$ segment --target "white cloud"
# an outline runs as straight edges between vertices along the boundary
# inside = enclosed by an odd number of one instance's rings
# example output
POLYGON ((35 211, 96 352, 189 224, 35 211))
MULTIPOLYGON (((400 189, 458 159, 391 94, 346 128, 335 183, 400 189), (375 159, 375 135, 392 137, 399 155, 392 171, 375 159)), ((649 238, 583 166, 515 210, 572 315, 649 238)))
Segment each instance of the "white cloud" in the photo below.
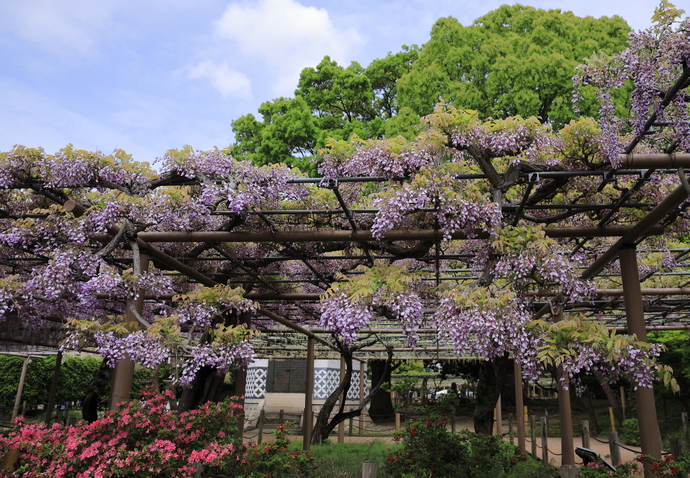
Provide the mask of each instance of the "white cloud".
POLYGON ((239 72, 232 70, 226 62, 217 64, 209 60, 204 60, 188 70, 190 78, 197 79, 208 79, 214 87, 225 97, 229 96, 243 98, 251 98, 251 81, 247 76, 239 72))
POLYGON ((326 54, 342 63, 349 62, 348 56, 352 49, 362 41, 359 34, 353 30, 339 31, 334 25, 326 9, 305 6, 294 0, 260 0, 255 3, 231 3, 216 24, 216 34, 221 38, 233 41, 244 56, 254 61, 258 60, 266 63, 271 69, 274 76, 274 89, 281 93, 290 92, 296 85, 299 73, 304 67, 316 65, 326 54))
POLYGON ((96 38, 107 30, 106 25, 109 21, 117 4, 109 0, 96 1, 88 0, 23 0, 10 2, 0 2, 0 24, 6 32, 12 31, 17 37, 36 43, 53 52, 70 52, 82 55, 93 53, 96 38))

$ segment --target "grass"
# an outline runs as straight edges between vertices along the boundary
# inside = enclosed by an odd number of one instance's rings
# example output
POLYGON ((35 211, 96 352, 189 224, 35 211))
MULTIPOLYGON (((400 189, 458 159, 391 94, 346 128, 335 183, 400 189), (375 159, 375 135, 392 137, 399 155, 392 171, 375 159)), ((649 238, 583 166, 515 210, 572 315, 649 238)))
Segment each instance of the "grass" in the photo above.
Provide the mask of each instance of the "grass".
MULTIPOLYGON (((400 449, 400 445, 388 444, 378 440, 367 443, 361 443, 325 444, 317 446, 312 446, 310 452, 321 464, 317 478, 359 478, 362 474, 362 462, 367 461, 378 461, 379 476, 383 476, 383 468, 392 450, 400 449)), ((294 445, 296 449, 301 449, 301 445, 294 445)))

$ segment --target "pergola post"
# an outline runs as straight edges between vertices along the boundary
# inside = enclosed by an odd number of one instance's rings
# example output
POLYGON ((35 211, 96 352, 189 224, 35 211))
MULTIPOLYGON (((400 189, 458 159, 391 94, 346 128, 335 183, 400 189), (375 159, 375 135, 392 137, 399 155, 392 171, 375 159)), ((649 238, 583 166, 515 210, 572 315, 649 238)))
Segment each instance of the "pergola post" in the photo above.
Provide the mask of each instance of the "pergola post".
POLYGON ((524 407, 522 377, 522 369, 521 364, 514 360, 514 378, 516 401, 516 416, 518 440, 518 447, 523 453, 526 452, 525 429, 524 410, 524 407))
POLYGON ((56 362, 52 379, 48 403, 46 409, 46 416, 45 420, 46 426, 50 424, 52 418, 52 414, 54 407, 61 366, 62 358, 62 352, 58 351, 56 358, 56 362))
POLYGON ((309 336, 307 346, 306 380, 305 403, 303 426, 303 448, 306 452, 310 450, 311 438, 313 423, 313 399, 314 379, 315 357, 315 339, 309 336))
MULTIPOLYGON (((624 293, 626 315, 629 335, 635 334, 639 341, 647 342, 641 291, 635 245, 620 246, 619 252, 620 260, 621 277, 624 293)), ((653 389, 649 388, 638 387, 635 392, 642 453, 660 459, 662 458, 662 448, 653 389)), ((645 469, 646 477, 650 471, 645 469)))
MULTIPOLYGON (((562 465, 575 465, 575 459, 573 433, 572 414, 570 395, 569 390, 565 388, 569 377, 565 375, 562 366, 557 367, 557 389, 559 405, 561 432, 562 465)), ((560 307, 555 317, 556 322, 564 321, 564 314, 563 307, 560 307)))
MULTIPOLYGON (((338 443, 344 443, 344 437, 345 425, 344 421, 338 424, 338 443)), ((344 379, 346 366, 344 358, 341 355, 340 363, 340 367, 339 382, 342 382, 344 379)), ((344 391, 340 394, 339 409, 345 410, 344 409, 346 398, 347 398, 344 391)))
MULTIPOLYGON (((238 368, 235 372, 235 394, 238 399, 241 406, 242 407, 238 415, 238 438, 242 438, 244 431, 244 424, 245 414, 244 410, 246 389, 247 372, 245 368, 244 370, 238 368)), ((251 312, 243 312, 240 316, 239 321, 240 325, 244 325, 248 330, 251 326, 251 312)))
MULTIPOLYGON (((110 409, 115 411, 121 402, 129 400, 131 395, 135 363, 128 357, 126 357, 118 362, 113 373, 110 409)), ((141 315, 143 311, 144 298, 144 290, 139 290, 134 305, 136 312, 141 315)), ((138 329, 140 325, 130 310, 130 301, 127 300, 125 316, 128 323, 136 324, 132 329, 138 329)), ((141 272, 148 271, 149 259, 148 254, 140 253, 141 272)))
POLYGON ((495 407, 496 432, 496 435, 501 436, 502 434, 502 406, 501 395, 499 394, 495 407))
MULTIPOLYGON (((359 365, 360 369, 359 374, 359 395, 360 407, 364 403, 365 393, 365 375, 367 366, 367 362, 360 360, 359 365)), ((361 412, 359 416, 359 436, 364 436, 364 407, 362 407, 361 412)))

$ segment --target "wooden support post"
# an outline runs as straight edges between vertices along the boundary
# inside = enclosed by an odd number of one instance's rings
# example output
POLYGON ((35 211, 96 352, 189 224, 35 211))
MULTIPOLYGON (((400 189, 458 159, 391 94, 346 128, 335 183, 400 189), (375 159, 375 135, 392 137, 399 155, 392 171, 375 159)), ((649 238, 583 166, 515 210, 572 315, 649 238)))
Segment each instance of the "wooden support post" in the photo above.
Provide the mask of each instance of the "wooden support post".
POLYGON ((303 447, 304 451, 310 451, 311 437, 313 425, 313 400, 314 378, 315 352, 315 339, 309 336, 307 346, 306 388, 305 397, 305 406, 303 430, 303 447))
MULTIPOLYGON (((635 246, 631 245, 619 249, 621 276, 624 293, 626 315, 629 335, 635 334, 638 340, 646 342, 647 340, 643 306, 635 246)), ((640 436, 642 453, 660 459, 662 454, 661 438, 659 430, 653 388, 638 387, 635 393, 638 421, 640 429, 640 436)), ((652 476, 650 470, 646 467, 645 476, 652 476)))
MULTIPOLYGON (((245 403, 246 386, 247 378, 247 370, 238 368, 235 372, 235 387, 234 391, 235 395, 239 399, 239 403, 242 408, 237 412, 238 427, 237 438, 242 439, 244 435, 245 417, 245 413, 244 409, 245 403)), ((243 312, 239 319, 240 325, 244 325, 249 330, 251 326, 251 312, 243 312)))
MULTIPOLYGON (((359 362, 360 367, 359 380, 360 385, 359 389, 359 393, 360 405, 364 402, 365 392, 364 394, 366 381, 365 380, 366 368, 367 363, 364 361, 359 362)), ((362 409, 359 418, 359 436, 364 436, 364 409, 362 409)))
POLYGON ((284 422, 284 409, 280 409, 279 414, 279 424, 283 424, 284 422))
POLYGON ((497 400, 495 409, 496 431, 496 435, 497 435, 501 436, 503 432, 502 431, 502 409, 501 396, 499 393, 499 396, 497 400))
POLYGON ((395 431, 399 431, 401 428, 401 424, 400 413, 395 413, 395 431))
POLYGON ((615 431, 610 431, 608 436, 609 438, 609 443, 611 459, 613 466, 618 467, 620 463, 622 463, 621 453, 618 438, 618 433, 615 431))
POLYGON ((10 470, 10 471, 14 470, 14 466, 19 459, 19 455, 20 449, 18 448, 14 448, 9 450, 2 459, 2 461, 0 464, 0 469, 6 470, 10 470))
POLYGON ((530 422, 531 445, 532 455, 534 459, 537 459, 537 433, 535 423, 535 416, 531 414, 529 424, 530 422))
POLYGON ((514 446, 514 438, 513 421, 513 417, 512 413, 508 415, 508 420, 509 436, 509 440, 512 446, 513 444, 514 446))
POLYGON ((525 415, 523 411, 524 403, 523 397, 522 376, 522 368, 520 364, 514 361, 514 384, 516 400, 516 413, 518 445, 519 449, 523 452, 526 452, 526 442, 525 423, 526 425, 525 415))
POLYGON ((30 356, 26 356, 23 362, 22 369, 20 375, 20 377, 14 405, 11 420, 13 424, 18 415, 25 381, 27 370, 28 365, 31 361, 30 356))
POLYGON ((364 461, 362 465, 362 478, 377 478, 378 462, 374 461, 364 461))
POLYGON ((542 454, 542 463, 549 463, 548 452, 548 434, 547 417, 541 417, 541 432, 542 454))
POLYGON ((451 433, 454 434, 456 433, 456 425, 455 414, 453 413, 452 412, 450 416, 451 428, 451 433))
POLYGON ((620 386, 620 393, 622 410, 623 418, 624 422, 627 418, 626 413, 626 405, 625 388, 624 386, 620 386))
POLYGON ((571 405, 570 395, 569 390, 565 389, 559 380, 558 389, 558 395, 560 415, 562 465, 575 465, 575 460, 573 432, 571 405))
POLYGON ((610 426, 612 431, 616 431, 616 427, 615 418, 614 412, 612 407, 610 407, 608 408, 609 412, 610 426))
POLYGON ((587 420, 582 420, 581 424, 582 428, 582 447, 590 449, 590 438, 589 421, 587 420))
POLYGON ((683 439, 679 437, 669 437, 670 450, 672 455, 675 459, 681 455, 683 447, 683 439))
MULTIPOLYGON (((575 458, 573 436, 572 413, 570 395, 570 391, 567 387, 569 379, 568 374, 563 371, 563 366, 557 367, 557 392, 559 404, 561 431, 560 430, 561 440, 562 465, 575 465, 575 458)), ((558 312, 555 318, 557 322, 564 320, 564 314, 563 307, 559 307, 558 312)))
MULTIPOLYGON (((110 402, 110 410, 116 410, 121 402, 130 400, 135 364, 128 356, 117 363, 113 373, 110 402)), ((130 330, 140 329, 140 325, 130 308, 130 301, 126 301, 125 321, 130 325, 130 330)), ((141 315, 143 310, 145 291, 139 289, 137 297, 133 305, 137 313, 141 315)), ((140 253, 141 272, 147 272, 149 264, 149 258, 148 254, 140 253)))
MULTIPOLYGON (((345 431, 345 425, 344 420, 338 424, 338 443, 344 443, 345 431)), ((345 368, 346 366, 344 358, 341 357, 340 364, 340 371, 339 380, 342 381, 345 375, 345 368)), ((346 399, 345 393, 341 393, 340 398, 339 409, 344 410, 344 406, 346 399)))
POLYGON ((50 424, 54 407, 57 390, 58 383, 62 360, 62 352, 58 351, 56 358, 55 368, 54 369, 52 378, 51 385, 47 407, 45 411, 45 420, 46 426, 50 424))

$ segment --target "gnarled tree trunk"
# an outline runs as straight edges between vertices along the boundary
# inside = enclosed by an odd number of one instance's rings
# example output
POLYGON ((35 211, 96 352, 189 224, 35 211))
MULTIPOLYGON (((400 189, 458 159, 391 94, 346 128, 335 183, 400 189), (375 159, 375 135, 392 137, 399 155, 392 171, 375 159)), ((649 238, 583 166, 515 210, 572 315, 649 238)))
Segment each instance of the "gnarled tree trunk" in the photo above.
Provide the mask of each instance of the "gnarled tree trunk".
MULTIPOLYGON (((354 350, 371 344, 361 345, 355 348, 346 346, 336 339, 336 342, 341 352, 341 356, 345 362, 345 373, 338 386, 329 396, 322 407, 316 419, 312 435, 312 443, 317 444, 322 444, 338 424, 352 418, 360 416, 363 409, 383 383, 382 379, 373 386, 369 393, 359 405, 357 409, 347 412, 344 411, 345 405, 345 400, 341 401, 338 411, 329 421, 330 414, 341 396, 346 397, 349 390, 352 374, 352 355, 354 350)), ((392 348, 388 348, 388 358, 386 361, 385 369, 390 369, 390 364, 392 360, 392 348)), ((388 376, 390 376, 390 371, 388 371, 388 376)))
POLYGON ((480 434, 491 435, 493 432, 493 411, 501 391, 502 386, 505 380, 505 372, 508 368, 510 362, 507 355, 490 361, 483 361, 480 367, 479 378, 476 391, 476 400, 474 414, 474 424, 475 432, 480 434))
MULTIPOLYGON (((395 411, 392 402, 390 392, 379 388, 372 397, 368 413, 372 421, 376 422, 388 420, 394 417, 395 411)), ((390 383, 391 377, 391 368, 386 366, 386 360, 370 360, 372 375, 372 383, 390 383)))

